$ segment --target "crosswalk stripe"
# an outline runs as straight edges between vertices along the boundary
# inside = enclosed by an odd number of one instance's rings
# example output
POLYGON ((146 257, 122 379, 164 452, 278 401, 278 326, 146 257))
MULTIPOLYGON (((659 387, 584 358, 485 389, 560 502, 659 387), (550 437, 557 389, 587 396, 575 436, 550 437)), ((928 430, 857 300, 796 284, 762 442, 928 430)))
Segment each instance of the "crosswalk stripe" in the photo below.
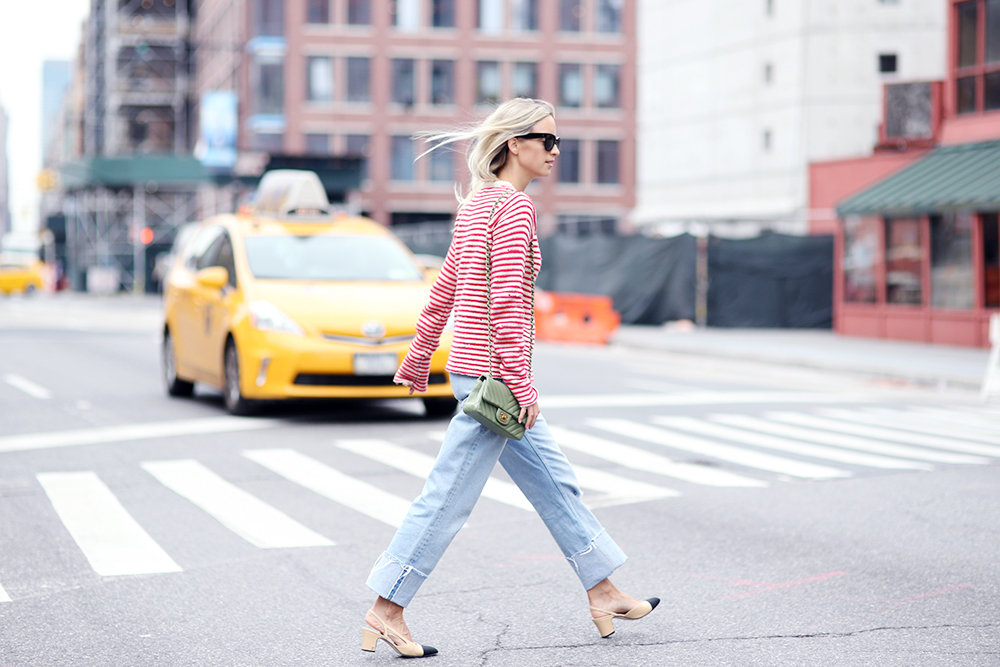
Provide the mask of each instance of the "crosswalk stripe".
MULTIPOLYGON (((681 495, 678 491, 626 478, 600 470, 581 465, 573 464, 572 469, 576 474, 578 483, 582 488, 597 491, 605 495, 599 498, 585 499, 585 504, 592 509, 598 507, 605 507, 626 504, 670 497, 676 497, 681 495)), ((429 432, 429 437, 438 440, 443 440, 444 432, 429 432)))
POLYGON ((949 444, 950 448, 975 454, 1000 458, 1000 447, 996 444, 1000 439, 1000 434, 989 436, 964 433, 954 428, 930 424, 907 412, 863 413, 833 411, 823 412, 829 416, 872 425, 903 429, 934 437, 943 437, 949 444))
POLYGON ((610 461, 621 466, 641 471, 654 473, 697 484, 718 487, 750 487, 761 488, 769 486, 767 482, 726 471, 693 464, 675 462, 667 458, 642 449, 603 438, 560 427, 550 426, 550 430, 561 447, 582 452, 592 456, 610 461))
POLYGON ((890 419, 848 411, 836 410, 824 410, 820 413, 836 420, 843 420, 871 427, 885 429, 887 433, 897 432, 897 437, 902 436, 904 442, 983 456, 1000 458, 1000 447, 979 443, 970 442, 948 434, 944 436, 934 434, 918 425, 908 424, 904 421, 890 419), (918 433, 912 433, 916 429, 920 429, 918 433))
POLYGON ((280 511, 227 481, 195 460, 145 461, 140 465, 164 485, 202 509, 232 531, 252 544, 262 548, 283 548, 325 546, 333 546, 332 541, 307 528, 280 511))
MULTIPOLYGON (((434 457, 406 448, 384 440, 372 439, 337 440, 339 447, 418 477, 425 479, 429 476, 435 461, 434 457)), ((533 506, 515 484, 491 477, 483 488, 482 496, 523 510, 534 511, 533 506)))
POLYGON ((582 488, 597 491, 605 495, 598 498, 585 498, 587 506, 591 508, 607 507, 680 496, 679 492, 675 490, 625 478, 605 471, 584 466, 572 465, 578 481, 582 488))
POLYGON ((959 437, 968 437, 993 443, 1000 442, 1000 424, 994 425, 979 424, 963 415, 948 416, 947 414, 936 414, 928 412, 909 410, 897 410, 882 408, 867 408, 865 412, 889 417, 893 417, 920 424, 926 424, 937 429, 944 429, 947 433, 956 435, 965 434, 959 437))
POLYGON ((92 471, 41 473, 36 476, 61 520, 98 575, 107 576, 181 572, 180 568, 166 553, 140 526, 121 504, 111 491, 92 471))
POLYGON ((851 476, 849 472, 829 467, 794 460, 692 437, 655 427, 623 419, 612 418, 587 420, 588 424, 614 433, 668 447, 692 452, 754 468, 802 478, 839 478, 851 476))
POLYGON ((889 469, 905 469, 932 470, 933 466, 915 461, 892 458, 794 440, 772 435, 744 430, 748 423, 754 422, 753 418, 740 415, 723 414, 710 416, 711 422, 687 417, 654 418, 654 422, 707 435, 816 458, 826 459, 850 464, 889 469))
POLYGON ((154 422, 85 429, 27 434, 0 437, 0 452, 24 451, 54 447, 73 446, 201 434, 267 429, 287 425, 280 420, 268 419, 248 419, 241 417, 225 416, 161 422, 154 422))
MULTIPOLYGON (((890 441, 917 444, 898 431, 855 424, 801 413, 783 412, 774 412, 765 414, 766 419, 779 421, 813 429, 815 428, 890 441)), ((876 450, 871 442, 866 449, 891 453, 894 449, 899 456, 942 463, 961 464, 983 464, 990 463, 988 459, 976 456, 938 451, 905 445, 892 445, 892 450, 880 442, 876 450)))
POLYGON ((7 602, 11 602, 12 600, 9 595, 3 587, 4 586, 0 585, 0 603, 7 602))
POLYGON ((408 510, 411 503, 379 488, 356 479, 294 450, 286 449, 262 449, 245 451, 243 455, 283 477, 333 501, 394 527, 399 527, 408 510))
POLYGON ((976 407, 955 405, 952 410, 965 415, 972 415, 978 419, 988 423, 996 424, 1000 423, 1000 411, 976 407))
POLYGON ((937 417, 955 421, 969 425, 974 425, 978 428, 988 433, 997 433, 1000 428, 1000 422, 991 417, 986 415, 981 412, 972 412, 957 410, 953 410, 923 406, 915 409, 921 413, 933 415, 937 417))
POLYGON ((696 392, 692 391, 675 394, 644 393, 634 394, 572 395, 553 395, 545 398, 545 409, 577 409, 585 407, 600 408, 622 407, 627 408, 675 405, 673 406, 714 404, 739 404, 808 403, 812 404, 831 403, 852 403, 869 400, 858 393, 848 394, 818 393, 804 392, 708 391, 696 392))

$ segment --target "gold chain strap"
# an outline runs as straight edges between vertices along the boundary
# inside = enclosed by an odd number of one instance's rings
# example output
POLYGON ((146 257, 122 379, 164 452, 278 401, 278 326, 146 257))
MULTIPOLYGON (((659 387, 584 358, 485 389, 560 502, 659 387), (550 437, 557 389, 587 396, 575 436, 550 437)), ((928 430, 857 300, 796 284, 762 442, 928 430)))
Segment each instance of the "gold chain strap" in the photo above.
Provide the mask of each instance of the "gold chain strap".
MULTIPOLYGON (((511 193, 507 193, 498 198, 490 212, 486 225, 486 262, 487 296, 488 342, 489 368, 489 375, 493 378, 493 331, 491 313, 491 245, 489 225, 498 206, 511 193)), ((535 324, 534 313, 535 308, 534 263, 534 250, 531 239, 529 239, 528 254, 530 265, 529 279, 531 283, 531 330, 529 334, 529 378, 532 372, 534 331, 535 324)))

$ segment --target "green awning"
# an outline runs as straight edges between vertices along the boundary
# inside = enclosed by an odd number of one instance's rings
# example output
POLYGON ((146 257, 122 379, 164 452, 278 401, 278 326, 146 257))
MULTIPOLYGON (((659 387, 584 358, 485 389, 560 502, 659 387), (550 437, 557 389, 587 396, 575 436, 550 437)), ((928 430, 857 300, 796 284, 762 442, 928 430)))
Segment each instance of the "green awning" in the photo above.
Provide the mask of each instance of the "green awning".
POLYGON ((128 187, 136 184, 154 181, 160 184, 189 184, 208 180, 200 162, 192 156, 172 155, 150 155, 131 157, 99 157, 65 164, 60 167, 63 187, 69 190, 99 186, 108 187, 128 187))
POLYGON ((939 148, 910 166, 837 205, 837 213, 840 218, 857 215, 879 215, 893 217, 928 214, 959 209, 986 211, 1000 210, 1000 141, 948 146, 939 148))

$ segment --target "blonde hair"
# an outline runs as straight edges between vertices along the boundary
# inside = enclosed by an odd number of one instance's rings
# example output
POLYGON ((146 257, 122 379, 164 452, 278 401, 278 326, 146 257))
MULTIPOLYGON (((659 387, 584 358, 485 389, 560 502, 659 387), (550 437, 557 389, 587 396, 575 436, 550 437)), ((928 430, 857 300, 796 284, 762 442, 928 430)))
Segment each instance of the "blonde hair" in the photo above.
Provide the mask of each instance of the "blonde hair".
POLYGON ((415 135, 429 141, 433 145, 417 158, 456 142, 469 140, 466 161, 471 176, 468 188, 464 191, 456 184, 456 195, 460 209, 483 187, 498 180, 497 175, 506 163, 508 155, 507 140, 530 132, 531 127, 548 116, 554 116, 554 107, 546 101, 526 98, 514 98, 500 105, 481 122, 458 130, 446 132, 420 132, 415 135))

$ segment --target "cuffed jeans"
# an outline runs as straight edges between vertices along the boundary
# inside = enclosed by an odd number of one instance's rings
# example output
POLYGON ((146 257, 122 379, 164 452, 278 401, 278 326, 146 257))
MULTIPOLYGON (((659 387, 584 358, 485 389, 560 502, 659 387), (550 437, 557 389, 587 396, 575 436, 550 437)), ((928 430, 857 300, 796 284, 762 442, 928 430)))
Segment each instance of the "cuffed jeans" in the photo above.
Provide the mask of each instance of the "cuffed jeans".
MULTIPOLYGON (((508 440, 492 432, 460 410, 449 426, 437 459, 420 495, 414 502, 388 548, 378 559, 367 580, 367 586, 380 596, 402 606, 407 606, 469 516, 498 460, 534 507, 586 589, 592 588, 624 563, 626 556, 580 499, 581 492, 571 466, 560 450, 541 415, 522 440, 508 440)), ((473 387, 477 378, 452 373, 450 379, 456 398, 463 404, 473 387)))

